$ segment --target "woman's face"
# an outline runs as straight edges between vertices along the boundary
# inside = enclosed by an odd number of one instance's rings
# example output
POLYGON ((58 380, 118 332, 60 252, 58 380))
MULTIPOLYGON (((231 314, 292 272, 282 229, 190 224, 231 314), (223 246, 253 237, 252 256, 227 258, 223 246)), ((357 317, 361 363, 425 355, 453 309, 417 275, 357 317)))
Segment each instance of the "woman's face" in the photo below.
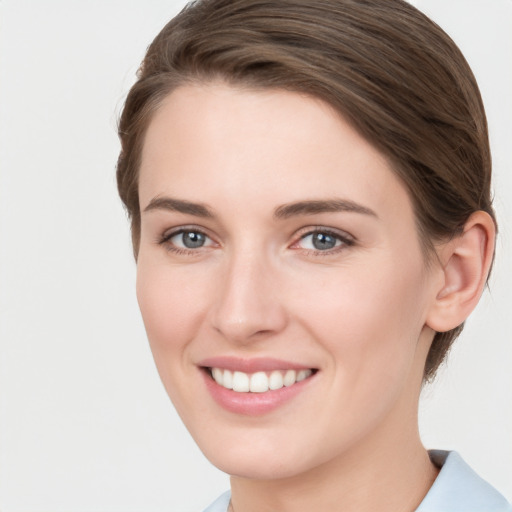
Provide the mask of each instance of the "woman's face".
POLYGON ((410 199, 383 156, 322 101, 291 92, 238 90, 222 84, 182 86, 170 95, 156 113, 146 135, 140 172, 141 242, 138 257, 137 295, 159 374, 179 414, 205 455, 218 467, 231 474, 254 478, 276 478, 301 474, 313 468, 385 449, 416 429, 416 409, 426 355, 433 333, 426 322, 439 278, 425 266, 410 199))

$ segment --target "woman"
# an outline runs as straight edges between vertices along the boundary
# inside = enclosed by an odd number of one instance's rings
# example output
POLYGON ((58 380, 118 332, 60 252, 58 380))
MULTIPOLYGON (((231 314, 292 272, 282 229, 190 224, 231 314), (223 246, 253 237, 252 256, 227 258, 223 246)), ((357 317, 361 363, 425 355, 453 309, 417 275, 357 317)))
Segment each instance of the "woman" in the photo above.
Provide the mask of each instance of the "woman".
POLYGON ((208 459, 231 476, 231 490, 208 508, 208 512, 339 510, 511 510, 505 499, 471 471, 456 453, 426 452, 418 435, 417 409, 422 384, 432 378, 480 296, 492 265, 496 227, 490 196, 490 158, 485 114, 475 80, 465 60, 449 37, 417 10, 401 0, 327 0, 323 2, 226 0, 194 3, 170 22, 151 44, 125 105, 119 128, 122 146, 118 167, 119 191, 131 217, 133 246, 138 267, 137 297, 161 380, 186 426, 208 459))

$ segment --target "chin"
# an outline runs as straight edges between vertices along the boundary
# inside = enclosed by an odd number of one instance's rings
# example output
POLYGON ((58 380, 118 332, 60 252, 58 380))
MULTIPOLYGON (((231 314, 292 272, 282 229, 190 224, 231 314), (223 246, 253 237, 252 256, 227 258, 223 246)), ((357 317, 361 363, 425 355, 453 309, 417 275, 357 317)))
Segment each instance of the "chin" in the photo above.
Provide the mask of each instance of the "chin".
POLYGON ((297 461, 289 461, 286 459, 274 460, 260 454, 254 454, 252 457, 240 455, 233 456, 230 454, 227 456, 219 456, 209 457, 210 462, 223 472, 231 476, 247 479, 256 480, 274 480, 290 478, 302 472, 307 469, 297 465, 297 461))
POLYGON ((308 471, 326 462, 332 457, 332 453, 308 453, 318 443, 312 442, 304 446, 305 440, 291 435, 286 436, 282 431, 279 436, 263 430, 249 428, 242 434, 238 436, 232 432, 226 436, 217 436, 206 439, 202 436, 197 436, 195 440, 202 452, 211 463, 226 474, 237 477, 258 480, 273 480, 290 478, 308 471))

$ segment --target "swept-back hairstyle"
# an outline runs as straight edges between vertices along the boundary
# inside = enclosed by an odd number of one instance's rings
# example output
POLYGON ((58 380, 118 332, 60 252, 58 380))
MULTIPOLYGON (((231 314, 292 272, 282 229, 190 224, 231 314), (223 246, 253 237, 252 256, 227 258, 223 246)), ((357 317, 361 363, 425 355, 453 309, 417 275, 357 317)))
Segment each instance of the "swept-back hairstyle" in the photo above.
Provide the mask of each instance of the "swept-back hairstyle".
MULTIPOLYGON (((149 47, 138 73, 138 79, 129 92, 119 123, 121 147, 117 168, 118 189, 131 220, 133 248, 136 257, 140 240, 140 208, 138 194, 138 174, 146 128, 164 98, 178 86, 188 83, 222 81, 238 86, 261 89, 276 88, 312 95, 330 104, 364 137, 384 154, 410 194, 427 262, 433 256, 435 243, 460 234, 470 214, 482 209, 494 217, 490 193, 491 163, 486 118, 477 84, 469 66, 457 46, 444 31, 414 7, 402 0, 204 0, 191 3, 164 27, 149 47)), ((424 379, 431 380, 462 325, 450 331, 436 334, 426 362, 424 379)))

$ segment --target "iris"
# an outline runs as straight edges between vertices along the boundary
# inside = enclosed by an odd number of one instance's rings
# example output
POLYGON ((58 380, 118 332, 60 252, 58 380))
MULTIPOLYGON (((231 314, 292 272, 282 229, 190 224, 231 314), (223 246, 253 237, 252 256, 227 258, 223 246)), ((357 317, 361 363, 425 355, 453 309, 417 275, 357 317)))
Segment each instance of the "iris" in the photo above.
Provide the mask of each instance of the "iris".
POLYGON ((193 231, 186 231, 181 234, 182 238, 182 242, 184 246, 190 249, 201 247, 205 244, 206 239, 205 235, 199 232, 193 231))
POLYGON ((319 250, 328 250, 334 248, 336 245, 336 239, 334 236, 324 233, 316 233, 312 235, 312 243, 315 248, 319 250))

